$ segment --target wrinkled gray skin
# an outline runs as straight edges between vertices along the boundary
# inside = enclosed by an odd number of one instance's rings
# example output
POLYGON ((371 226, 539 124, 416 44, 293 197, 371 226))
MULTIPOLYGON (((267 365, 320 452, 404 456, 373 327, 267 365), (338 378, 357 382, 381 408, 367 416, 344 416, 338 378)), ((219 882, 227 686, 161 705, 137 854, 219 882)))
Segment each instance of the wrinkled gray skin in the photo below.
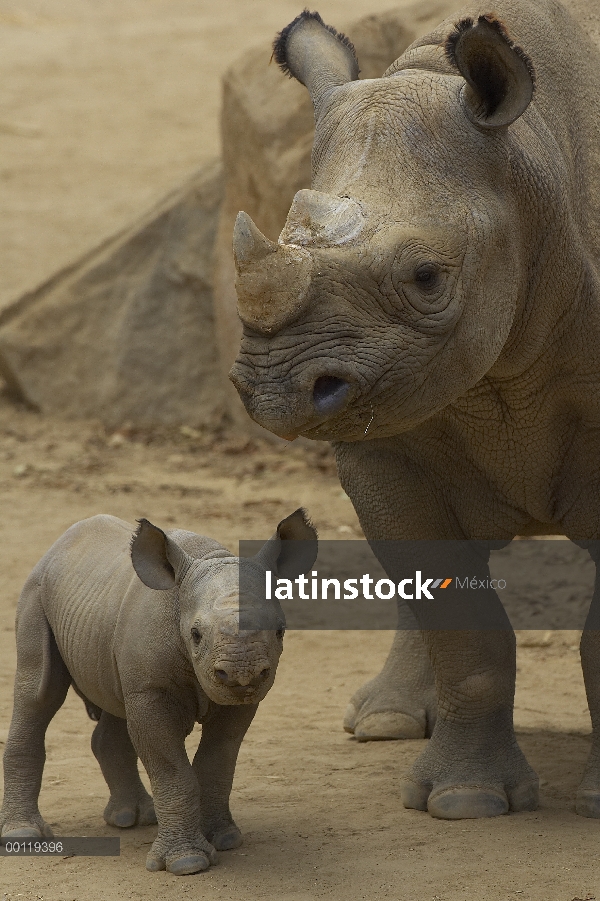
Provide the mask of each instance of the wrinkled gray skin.
POLYGON ((84 699, 91 717, 99 720, 92 737, 92 748, 111 792, 104 816, 108 824, 120 827, 156 823, 160 826, 145 866, 152 871, 166 869, 177 875, 200 872, 216 861, 216 851, 239 847, 243 838, 230 813, 229 799, 239 747, 260 703, 272 685, 282 648, 284 617, 278 602, 265 600, 265 569, 293 578, 311 567, 316 556, 316 534, 300 509, 278 525, 277 532, 256 556, 242 562, 214 540, 181 530, 164 532, 143 519, 132 543, 133 525, 104 514, 75 524, 53 546, 33 570, 20 596, 17 613, 17 667, 13 716, 4 756, 4 800, 0 815, 1 839, 50 837, 52 833, 37 808, 45 758, 44 739, 47 726, 64 701, 70 683, 84 699), (202 723, 202 738, 191 765, 183 743, 196 722, 202 723), (154 798, 149 797, 137 773, 138 756, 149 775, 154 798), (244 595, 240 601, 239 565, 245 566, 244 595), (253 624, 239 619, 241 610, 261 618, 253 624))
MULTIPOLYGON (((245 213, 239 213, 234 236, 239 310, 244 326, 243 347, 230 374, 251 417, 276 434, 334 441, 340 481, 353 502, 367 539, 512 539, 515 535, 563 533, 580 543, 600 538, 600 294, 597 269, 600 233, 600 54, 562 6, 550 0, 499 0, 493 4, 473 3, 413 46, 380 79, 359 81, 353 51, 312 17, 302 15, 278 38, 276 59, 309 89, 316 110, 312 189, 298 192, 277 245, 265 239, 245 213), (494 11, 504 29, 485 18, 494 11)), ((445 818, 478 817, 536 808, 539 782, 516 743, 512 717, 516 664, 513 632, 423 632, 399 632, 382 673, 354 696, 344 725, 360 739, 432 736, 404 785, 403 804, 445 818)), ((587 630, 582 638, 582 664, 594 731, 593 750, 576 800, 578 813, 600 818, 600 632, 587 630)), ((409 624, 412 613, 404 608, 400 623, 409 624)), ((591 612, 600 604, 598 581, 591 612)))

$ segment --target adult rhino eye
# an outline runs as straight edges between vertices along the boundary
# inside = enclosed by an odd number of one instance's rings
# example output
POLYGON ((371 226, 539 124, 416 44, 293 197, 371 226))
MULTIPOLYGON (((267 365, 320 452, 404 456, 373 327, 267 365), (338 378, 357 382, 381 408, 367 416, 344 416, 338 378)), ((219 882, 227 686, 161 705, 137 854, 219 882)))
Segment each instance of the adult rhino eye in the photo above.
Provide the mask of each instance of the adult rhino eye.
POLYGON ((194 626, 191 630, 191 634, 192 640, 195 644, 199 644, 202 638, 202 637, 201 633, 199 629, 195 627, 194 626))
POLYGON ((414 279, 418 287, 425 292, 430 292, 438 287, 440 279, 440 271, 437 265, 431 262, 427 262, 419 265, 416 269, 414 275, 414 279))

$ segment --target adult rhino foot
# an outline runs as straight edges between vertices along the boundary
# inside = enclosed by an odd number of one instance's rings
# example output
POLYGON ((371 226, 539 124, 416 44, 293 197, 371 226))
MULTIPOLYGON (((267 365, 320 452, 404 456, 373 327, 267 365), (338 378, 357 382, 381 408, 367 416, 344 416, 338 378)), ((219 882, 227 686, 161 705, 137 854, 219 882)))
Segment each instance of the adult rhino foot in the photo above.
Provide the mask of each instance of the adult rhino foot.
POLYGON ((54 835, 53 831, 49 825, 42 819, 41 815, 38 814, 30 818, 24 819, 7 819, 2 826, 0 833, 0 844, 17 839, 42 839, 40 838, 52 839, 54 835))
POLYGON ((576 798, 576 813, 582 816, 600 819, 600 791, 583 790, 579 788, 576 798))
POLYGON ((513 811, 535 810, 538 805, 538 778, 527 762, 517 743, 511 726, 506 726, 506 718, 495 715, 473 724, 465 725, 438 721, 430 742, 415 763, 402 789, 402 801, 405 807, 427 811, 435 818, 452 819, 491 817, 513 811))
POLYGON ((106 823, 119 828, 128 828, 136 825, 141 826, 157 824, 157 820, 152 798, 147 793, 135 799, 125 800, 111 797, 104 811, 103 816, 106 823))
POLYGON ((358 741, 408 739, 417 739, 431 736, 436 717, 436 704, 435 691, 433 686, 410 688, 405 685, 397 687, 390 682, 389 675, 384 671, 361 687, 353 696, 347 708, 343 722, 344 730, 354 735, 358 741))
POLYGON ((188 849, 167 847, 168 842, 158 836, 147 856, 146 865, 147 870, 153 872, 165 870, 177 876, 189 875, 204 871, 217 862, 218 857, 216 848, 203 838, 195 846, 188 849))
POLYGON ((596 746, 595 741, 587 764, 583 779, 579 787, 576 798, 576 813, 582 816, 600 819, 600 752, 596 746))
POLYGON ((217 851, 222 851, 235 849, 239 847, 243 844, 243 840, 242 833, 236 825, 232 823, 220 829, 207 833, 207 837, 217 851))

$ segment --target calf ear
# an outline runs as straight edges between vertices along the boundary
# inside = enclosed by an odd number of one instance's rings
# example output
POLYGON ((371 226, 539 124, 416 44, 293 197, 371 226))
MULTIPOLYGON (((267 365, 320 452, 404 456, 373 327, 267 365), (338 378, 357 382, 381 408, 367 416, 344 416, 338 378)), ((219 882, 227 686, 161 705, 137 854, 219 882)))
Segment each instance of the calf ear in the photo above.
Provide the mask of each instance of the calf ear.
POLYGON ((281 578, 294 578, 308 571, 313 565, 316 559, 318 550, 317 532, 303 509, 300 508, 279 523, 276 533, 263 546, 254 559, 267 569, 274 570, 281 578))
POLYGON ((463 103, 468 116, 478 126, 488 129, 504 127, 509 125, 522 115, 532 99, 535 87, 535 72, 531 61, 524 51, 510 39, 502 23, 491 14, 478 17, 477 23, 468 18, 460 21, 446 42, 446 54, 465 79, 466 83, 461 93, 463 103))
POLYGON ((333 89, 358 78, 359 69, 354 47, 348 38, 331 27, 326 25, 318 13, 305 10, 277 35, 273 47, 273 57, 285 73, 295 78, 307 87, 314 105, 315 119, 318 119, 324 98, 333 89))
POLYGON ((304 509, 300 508, 278 524, 276 536, 280 541, 280 547, 276 565, 278 575, 283 578, 294 578, 307 572, 313 566, 317 556, 318 550, 317 532, 310 521, 304 509))
POLYGON ((134 569, 139 578, 147 587, 157 590, 170 590, 180 583, 189 564, 189 557, 179 546, 160 529, 145 519, 141 519, 137 530, 131 541, 131 558, 134 569))

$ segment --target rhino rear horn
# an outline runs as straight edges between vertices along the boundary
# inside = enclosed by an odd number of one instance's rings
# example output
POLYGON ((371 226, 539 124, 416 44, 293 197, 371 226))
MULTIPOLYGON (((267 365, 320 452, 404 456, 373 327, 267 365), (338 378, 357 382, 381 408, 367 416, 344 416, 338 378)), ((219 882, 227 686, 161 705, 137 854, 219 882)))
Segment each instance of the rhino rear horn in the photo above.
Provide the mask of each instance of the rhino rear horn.
POLYGON ((510 39, 502 23, 490 14, 478 18, 477 23, 472 19, 465 19, 458 23, 455 29, 446 42, 446 53, 452 63, 456 66, 467 82, 461 93, 463 104, 468 116, 476 125, 488 129, 506 127, 522 115, 532 99, 535 87, 535 74, 532 62, 523 50, 510 39))
POLYGON ((284 245, 289 244, 311 247, 323 247, 340 246, 351 242, 359 237, 365 224, 365 217, 359 204, 351 198, 334 196, 314 190, 301 189, 294 197, 286 223, 279 237, 279 243, 284 245))
POLYGON ((273 57, 285 73, 295 78, 307 87, 313 103, 315 114, 315 120, 319 118, 324 99, 331 90, 358 78, 359 68, 354 46, 347 37, 324 23, 319 13, 305 10, 277 35, 273 47, 273 57))

